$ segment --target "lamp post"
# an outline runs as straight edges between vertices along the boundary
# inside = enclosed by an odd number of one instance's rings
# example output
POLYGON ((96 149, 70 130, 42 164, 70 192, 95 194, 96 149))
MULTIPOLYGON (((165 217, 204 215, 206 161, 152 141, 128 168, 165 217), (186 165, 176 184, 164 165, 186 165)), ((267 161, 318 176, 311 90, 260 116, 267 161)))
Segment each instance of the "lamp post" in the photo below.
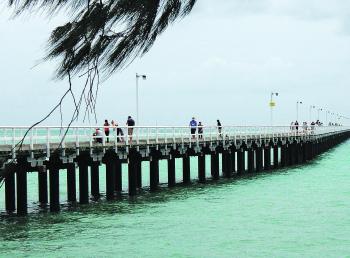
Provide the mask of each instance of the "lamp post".
POLYGON ((319 108, 317 109, 318 113, 317 120, 320 120, 320 112, 324 109, 320 108, 319 108))
POLYGON ((139 117, 139 94, 138 90, 139 86, 139 78, 142 78, 144 80, 148 79, 146 75, 138 75, 140 74, 136 73, 136 123, 140 124, 139 117))
POLYGON ((299 105, 303 104, 303 102, 301 101, 297 101, 296 104, 296 119, 297 117, 296 121, 300 120, 299 119, 299 105))
POLYGON ((328 120, 328 114, 330 114, 332 113, 328 110, 326 110, 326 125, 330 124, 329 123, 328 120))
POLYGON ((316 108, 314 105, 311 105, 309 111, 309 121, 311 125, 312 119, 312 110, 316 108))
POLYGON ((276 104, 273 99, 273 96, 277 96, 276 97, 280 94, 276 92, 272 92, 270 96, 270 104, 269 102, 270 110, 270 125, 273 126, 273 110, 276 105, 276 104))

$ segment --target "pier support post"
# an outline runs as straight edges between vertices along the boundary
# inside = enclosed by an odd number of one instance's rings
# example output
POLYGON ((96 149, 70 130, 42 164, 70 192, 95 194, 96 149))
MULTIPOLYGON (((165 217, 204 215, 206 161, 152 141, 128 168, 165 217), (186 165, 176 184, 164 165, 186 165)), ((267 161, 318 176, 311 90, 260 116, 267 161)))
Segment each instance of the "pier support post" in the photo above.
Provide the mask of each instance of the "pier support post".
POLYGON ((90 178, 91 184, 91 194, 94 198, 95 200, 99 198, 100 196, 99 179, 99 168, 100 162, 96 161, 95 161, 91 163, 91 169, 90 174, 91 180, 90 178))
POLYGON ((245 150, 241 147, 242 148, 238 149, 237 154, 237 173, 238 175, 242 175, 245 171, 245 150))
POLYGON ((273 161, 274 159, 273 165, 274 169, 278 169, 279 167, 279 145, 277 144, 276 143, 273 147, 273 161))
POLYGON ((306 145, 307 153, 307 160, 311 160, 313 159, 312 152, 312 145, 310 141, 309 141, 306 143, 307 147, 306 145))
POLYGON ((16 179, 17 187, 16 185, 17 195, 17 215, 21 216, 27 214, 27 170, 26 161, 22 160, 18 162, 16 172, 16 179))
POLYGON ((79 200, 80 204, 88 204, 89 202, 89 197, 88 178, 88 169, 90 161, 89 157, 87 153, 81 153, 79 157, 77 158, 79 170, 79 200))
POLYGON ((256 170, 257 172, 261 172, 263 169, 263 147, 261 146, 257 146, 256 149, 256 170))
POLYGON ((302 163, 306 163, 308 158, 307 147, 307 143, 308 142, 304 141, 302 143, 302 163))
POLYGON ((280 165, 282 168, 286 166, 287 164, 286 160, 287 158, 286 148, 286 144, 283 144, 282 142, 281 147, 281 161, 280 165))
POLYGON ((136 185, 138 189, 141 189, 142 187, 142 159, 140 155, 138 161, 136 164, 136 185))
POLYGON ((129 153, 128 162, 128 188, 129 196, 135 196, 137 192, 136 190, 137 188, 137 162, 140 162, 139 159, 136 149, 131 149, 129 153))
POLYGON ((268 145, 264 147, 264 170, 266 171, 271 169, 271 147, 269 142, 268 145))
POLYGON ((188 153, 186 153, 183 157, 183 183, 186 184, 190 184, 191 180, 190 175, 190 158, 188 153))
POLYGON ((115 162, 115 191, 118 193, 122 192, 122 163, 120 159, 118 157, 115 162))
POLYGON ((227 152, 226 160, 226 164, 227 178, 231 178, 233 174, 232 158, 231 149, 228 149, 227 152))
POLYGON ((76 202, 76 176, 75 163, 70 163, 68 164, 67 165, 66 171, 67 175, 67 196, 68 202, 72 202, 70 203, 76 202))
POLYGON ((50 211, 52 212, 56 212, 60 210, 59 193, 59 167, 53 165, 49 170, 49 174, 50 194, 50 211))
POLYGON ((176 183, 175 168, 175 158, 172 153, 170 156, 167 160, 168 164, 168 187, 174 187, 176 183))
POLYGON ((294 151, 295 155, 294 153, 295 157, 295 164, 300 164, 301 162, 301 153, 302 155, 301 144, 299 143, 295 142, 295 153, 294 151))
POLYGON ((205 183, 206 179, 206 170, 205 157, 206 159, 205 153, 201 152, 198 157, 198 178, 200 183, 205 183))
POLYGON ((252 173, 252 171, 253 173, 255 169, 254 164, 254 151, 253 147, 250 147, 248 150, 248 171, 252 173))
POLYGON ((159 160, 158 153, 156 152, 151 155, 150 166, 150 190, 153 191, 157 190, 159 185, 159 160))
POLYGON ((223 176, 227 178, 230 178, 232 175, 232 165, 231 154, 229 150, 223 150, 222 155, 222 166, 223 176))
POLYGON ((8 173, 5 178, 5 203, 6 211, 9 213, 15 211, 16 192, 15 189, 15 175, 14 166, 9 166, 6 168, 8 171, 8 173))
POLYGON ((119 167, 117 167, 118 165, 118 157, 114 151, 110 150, 108 151, 107 151, 102 159, 102 161, 105 165, 106 171, 106 179, 105 177, 106 183, 106 199, 109 200, 113 200, 115 195, 116 185, 116 172, 119 167))
POLYGON ((115 183, 115 164, 113 161, 113 159, 109 159, 105 161, 106 173, 106 199, 108 200, 112 200, 114 199, 115 183))
POLYGON ((289 144, 289 164, 290 166, 294 166, 296 163, 296 143, 295 141, 289 144))
POLYGON ((47 205, 48 201, 48 190, 47 173, 46 169, 42 166, 38 168, 38 192, 40 205, 44 206, 47 205))
POLYGON ((219 178, 219 156, 218 152, 214 151, 216 152, 211 153, 211 173, 212 177, 214 180, 218 180, 219 178))
POLYGON ((236 147, 233 145, 231 148, 231 162, 232 172, 236 173, 236 147))

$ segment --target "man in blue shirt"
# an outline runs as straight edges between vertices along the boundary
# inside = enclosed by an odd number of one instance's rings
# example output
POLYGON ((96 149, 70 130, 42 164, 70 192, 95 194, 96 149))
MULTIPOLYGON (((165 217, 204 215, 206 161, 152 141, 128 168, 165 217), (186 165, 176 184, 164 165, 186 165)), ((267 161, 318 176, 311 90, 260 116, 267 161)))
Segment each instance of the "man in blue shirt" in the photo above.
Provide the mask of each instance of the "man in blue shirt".
POLYGON ((189 125, 190 125, 191 132, 192 138, 196 138, 195 137, 197 126, 197 122, 193 116, 192 120, 191 120, 189 125))

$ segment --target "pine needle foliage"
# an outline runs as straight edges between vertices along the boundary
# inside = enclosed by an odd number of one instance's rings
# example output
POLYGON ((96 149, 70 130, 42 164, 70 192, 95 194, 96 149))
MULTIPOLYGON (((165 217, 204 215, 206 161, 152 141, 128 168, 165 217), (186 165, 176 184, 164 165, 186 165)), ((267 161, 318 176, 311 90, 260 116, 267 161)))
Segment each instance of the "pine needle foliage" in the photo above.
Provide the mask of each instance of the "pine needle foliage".
POLYGON ((91 69, 96 66, 108 75, 126 66, 136 58, 148 52, 159 35, 172 23, 190 13, 197 0, 8 0, 8 5, 14 9, 17 16, 26 11, 33 12, 46 10, 51 16, 61 12, 70 12, 72 16, 71 20, 53 30, 48 43, 47 59, 61 58, 57 73, 57 78, 65 78, 70 74, 74 74, 91 69))

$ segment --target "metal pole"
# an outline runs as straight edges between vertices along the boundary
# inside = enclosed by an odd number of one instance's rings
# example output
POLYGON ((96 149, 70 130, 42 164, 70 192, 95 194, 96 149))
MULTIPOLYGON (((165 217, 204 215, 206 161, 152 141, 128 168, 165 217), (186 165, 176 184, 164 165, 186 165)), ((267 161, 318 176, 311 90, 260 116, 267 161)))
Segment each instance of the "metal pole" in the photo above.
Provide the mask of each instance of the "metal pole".
POLYGON ((271 93, 270 104, 270 123, 272 127, 273 125, 273 108, 271 104, 273 100, 273 93, 271 93))
POLYGON ((295 117, 297 117, 296 121, 300 120, 299 119, 299 110, 298 105, 299 107, 299 102, 297 102, 296 106, 296 110, 297 116, 295 117))
POLYGON ((138 84, 139 76, 136 72, 136 123, 140 124, 139 121, 139 101, 138 90, 138 86, 139 86, 138 84))
POLYGON ((312 115, 311 114, 313 106, 310 106, 309 113, 309 121, 311 124, 312 115))

